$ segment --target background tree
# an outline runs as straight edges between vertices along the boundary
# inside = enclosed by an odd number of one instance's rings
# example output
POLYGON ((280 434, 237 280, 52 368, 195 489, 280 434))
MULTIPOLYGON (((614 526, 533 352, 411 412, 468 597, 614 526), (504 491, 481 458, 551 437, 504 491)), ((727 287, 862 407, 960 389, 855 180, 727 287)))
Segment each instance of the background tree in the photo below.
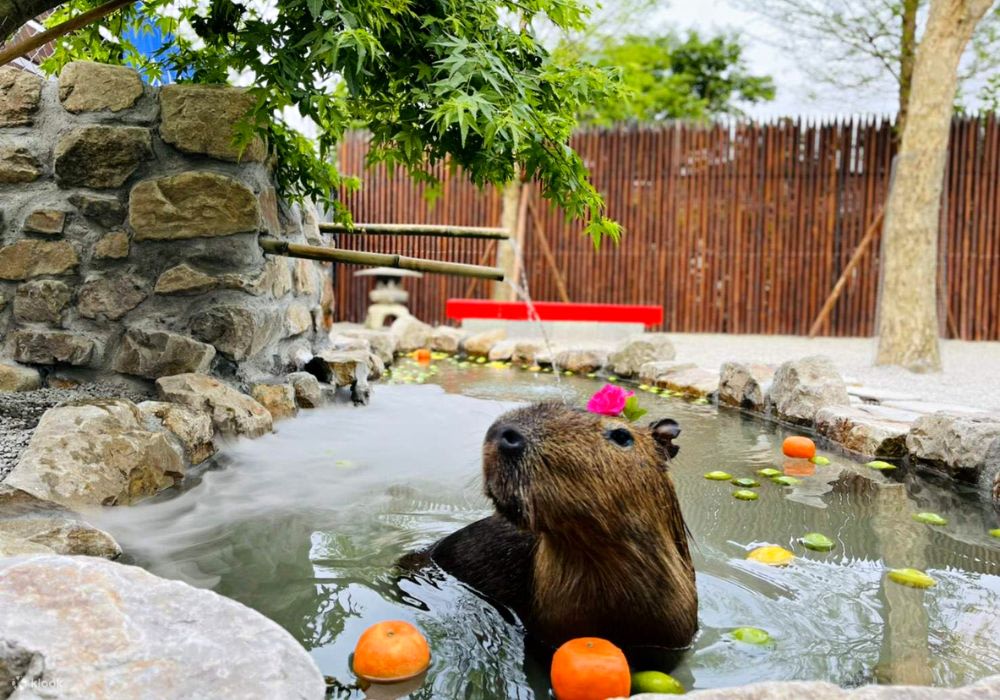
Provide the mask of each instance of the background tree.
MULTIPOLYGON (((926 21, 928 1, 923 0, 736 0, 743 8, 764 18, 776 28, 783 48, 793 54, 806 72, 814 79, 843 90, 879 90, 893 85, 898 97, 898 133, 902 132, 907 114, 920 26, 926 21)), ((958 80, 960 84, 984 79, 1000 67, 1000 11, 995 11, 981 23, 963 52, 958 80)))
POLYGON ((953 105, 959 82, 959 64, 977 26, 993 4, 993 0, 932 0, 926 28, 916 53, 909 104, 909 116, 904 127, 892 185, 886 209, 886 222, 883 236, 882 285, 879 307, 879 332, 876 364, 902 366, 918 371, 932 371, 941 369, 937 307, 937 250, 940 207, 953 105))
MULTIPOLYGON (((286 197, 309 197, 333 204, 339 219, 349 218, 332 196, 343 181, 333 164, 337 144, 350 124, 363 123, 373 135, 369 161, 402 166, 412 177, 436 186, 430 167, 447 158, 479 185, 508 183, 517 171, 540 182, 543 196, 557 203, 569 216, 586 218, 586 230, 597 245, 603 237, 618 238, 619 226, 603 216, 604 202, 588 180, 587 170, 568 142, 584 105, 610 98, 620 90, 612 72, 591 64, 558 62, 532 29, 537 22, 571 32, 585 28, 589 10, 575 0, 446 0, 418 5, 397 0, 152 0, 128 7, 62 39, 45 68, 53 73, 68 61, 80 58, 133 65, 151 80, 169 74, 182 80, 205 83, 246 82, 258 103, 238 136, 246 144, 257 132, 265 135, 275 156, 275 177, 286 197), (133 38, 155 31, 164 35, 164 46, 149 57, 138 51, 133 38), (307 139, 294 125, 313 122, 315 139, 307 139)), ((30 16, 59 5, 47 22, 53 25, 97 4, 91 0, 73 0, 61 5, 50 0, 15 0, 30 16)))
POLYGON ((660 36, 631 35, 605 38, 596 49, 581 57, 599 66, 620 69, 625 93, 622 98, 595 103, 582 114, 584 120, 599 124, 630 120, 653 122, 677 119, 705 119, 728 115, 742 115, 741 105, 773 100, 776 89, 770 76, 751 75, 743 57, 743 47, 738 37, 722 35, 704 39, 693 30, 682 37, 673 33, 660 36))

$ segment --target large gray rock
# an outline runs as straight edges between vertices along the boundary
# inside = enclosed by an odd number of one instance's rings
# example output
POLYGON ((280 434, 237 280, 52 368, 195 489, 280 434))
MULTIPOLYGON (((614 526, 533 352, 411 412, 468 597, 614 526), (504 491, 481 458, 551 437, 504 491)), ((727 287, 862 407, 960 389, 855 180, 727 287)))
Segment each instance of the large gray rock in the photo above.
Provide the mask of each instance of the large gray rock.
POLYGON ((145 430, 141 413, 133 402, 125 400, 94 400, 54 407, 44 413, 26 449, 4 483, 38 497, 69 507, 128 504, 149 496, 178 482, 184 475, 184 462, 181 454, 162 433, 145 430))
POLYGON ((198 339, 211 344, 221 353, 235 361, 241 361, 256 355, 284 335, 285 319, 273 308, 252 308, 247 306, 229 305, 217 305, 208 308, 194 315, 191 321, 191 333, 198 339))
POLYGON ((129 223, 135 233, 136 240, 166 240, 222 236, 257 231, 262 220, 256 196, 247 186, 235 179, 212 172, 186 172, 180 174, 140 182, 132 190, 129 201, 129 223))
POLYGON ((462 341, 468 333, 460 329, 447 326, 438 326, 432 332, 429 339, 429 346, 431 350, 435 351, 451 353, 453 354, 458 352, 462 341))
POLYGON ((413 317, 402 317, 395 320, 390 327, 390 331, 395 337, 397 341, 397 351, 403 353, 410 352, 422 348, 428 347, 433 328, 413 317))
POLYGON ((153 157, 151 137, 148 129, 136 127, 90 125, 74 128, 58 140, 54 152, 54 171, 58 182, 62 187, 80 186, 94 188, 112 188, 121 186, 136 170, 140 163, 153 157))
POLYGON ((751 364, 729 361, 721 365, 719 385, 719 404, 760 412, 764 410, 766 392, 774 374, 774 368, 765 365, 751 364))
POLYGON ((29 554, 61 554, 82 555, 114 559, 121 555, 121 548, 109 534, 86 523, 75 513, 55 503, 40 499, 22 490, 0 483, 0 558, 29 554))
POLYGON ((13 696, 20 699, 73 700, 138 700, 148 698, 270 698, 288 700, 319 700, 325 696, 324 680, 308 653, 279 625, 239 603, 212 592, 155 576, 141 569, 94 558, 49 555, 7 559, 0 562, 0 677, 9 676, 5 688, 18 684, 13 696))
POLYGON ((42 166, 36 157, 26 148, 0 142, 0 184, 20 184, 32 182, 38 179, 42 173, 42 166))
POLYGON ((76 250, 68 241, 49 241, 33 239, 24 239, 0 248, 0 280, 23 280, 44 275, 61 275, 73 271, 80 262, 76 250))
POLYGON ((207 413, 193 410, 182 405, 159 401, 143 401, 138 407, 147 425, 168 432, 179 443, 188 461, 193 465, 199 464, 213 456, 216 452, 214 441, 214 429, 211 418, 207 413))
POLYGON ((0 127, 23 126, 31 125, 40 103, 43 81, 40 77, 29 72, 16 69, 10 66, 0 67, 0 127))
POLYGON ((868 457, 900 458, 906 455, 906 437, 917 415, 904 411, 872 405, 836 406, 819 409, 815 416, 815 425, 818 433, 840 444, 849 450, 868 457))
POLYGON ((640 368, 639 375, 640 382, 661 388, 666 388, 666 383, 669 375, 696 368, 696 364, 690 362, 670 361, 657 361, 643 364, 640 368))
POLYGON ((607 364, 608 356, 604 350, 598 349, 568 349, 556 353, 553 359, 553 365, 555 369, 580 373, 589 373, 598 371, 607 364))
POLYGON ((512 362, 524 365, 530 365, 534 363, 536 356, 545 351, 545 344, 541 341, 521 340, 515 342, 512 354, 510 358, 512 362))
POLYGON ((507 361, 511 360, 517 345, 517 341, 509 339, 494 344, 487 355, 487 359, 492 362, 503 361, 507 361))
POLYGON ((202 411, 209 414, 216 429, 222 433, 256 437, 272 431, 273 418, 266 408, 250 397, 243 394, 214 378, 201 374, 187 373, 178 375, 159 378, 156 383, 159 394, 163 400, 175 402, 197 411, 202 411))
POLYGON ((104 318, 116 321, 141 303, 147 296, 145 285, 141 280, 131 275, 123 274, 90 279, 81 286, 78 292, 77 310, 82 317, 91 319, 104 318))
POLYGON ((40 377, 39 373, 36 369, 5 362, 0 362, 0 392, 31 391, 40 388, 40 377))
POLYGON ((92 111, 108 111, 117 112, 132 107, 143 93, 143 86, 138 74, 129 68, 91 62, 79 61, 67 64, 59 74, 59 97, 65 109, 73 113, 92 111))
POLYGON ((816 414, 821 408, 850 405, 850 399, 843 380, 830 359, 824 356, 811 356, 798 360, 794 360, 783 363, 776 372, 766 398, 767 408, 781 420, 800 425, 809 425, 814 422, 816 414))
POLYGON ((54 324, 58 325, 61 321, 63 312, 72 298, 72 289, 65 283, 58 280, 31 280, 18 286, 14 297, 13 310, 15 318, 23 322, 37 322, 54 324))
POLYGON ((113 363, 114 369, 119 372, 154 379, 165 376, 190 372, 203 372, 208 370, 216 353, 214 347, 182 335, 166 331, 150 330, 131 328, 125 334, 113 363))
POLYGON ((490 350, 494 345, 507 337, 506 329, 501 328, 485 331, 471 335, 462 342, 462 348, 465 353, 471 356, 487 356, 490 350))
POLYGON ((222 86, 171 84, 163 87, 160 92, 161 116, 160 134, 164 141, 187 153, 202 154, 228 161, 262 161, 266 155, 266 149, 262 141, 256 137, 241 151, 234 143, 236 126, 255 105, 255 98, 244 90, 222 86))
POLYGON ((915 421, 906 438, 906 448, 914 458, 935 467, 952 476, 968 480, 975 480, 986 464, 987 453, 995 440, 1000 439, 1000 416, 991 414, 954 414, 940 412, 922 416, 915 421))
POLYGON ((720 377, 718 373, 701 367, 692 367, 669 373, 657 382, 657 386, 694 398, 707 398, 717 393, 719 386, 720 377))
POLYGON ((292 386, 294 391, 296 403, 302 408, 317 408, 321 406, 323 402, 322 390, 318 379, 313 375, 307 372, 296 372, 288 375, 288 379, 292 386))
MULTIPOLYGON (((955 689, 920 686, 871 685, 847 690, 828 682, 812 681, 797 681, 756 683, 748 685, 691 692, 684 695, 699 700, 982 700, 1000 698, 1000 676, 993 676, 970 685, 955 689)), ((630 700, 674 700, 677 695, 649 694, 632 695, 630 700)))
POLYGON ((608 363, 611 371, 620 376, 629 377, 637 376, 642 365, 648 362, 670 361, 675 359, 676 351, 669 337, 664 333, 647 333, 629 339, 624 342, 609 356, 608 363))
POLYGON ((67 364, 77 366, 85 366, 91 364, 95 357, 96 343, 90 338, 70 332, 60 331, 21 330, 14 333, 14 360, 29 364, 67 364))
POLYGON ((350 338, 359 338, 367 341, 372 352, 379 356, 383 363, 392 364, 397 347, 396 337, 389 330, 383 330, 359 328, 348 328, 341 325, 331 329, 330 334, 331 341, 335 349, 341 349, 338 345, 338 338, 342 336, 350 338))

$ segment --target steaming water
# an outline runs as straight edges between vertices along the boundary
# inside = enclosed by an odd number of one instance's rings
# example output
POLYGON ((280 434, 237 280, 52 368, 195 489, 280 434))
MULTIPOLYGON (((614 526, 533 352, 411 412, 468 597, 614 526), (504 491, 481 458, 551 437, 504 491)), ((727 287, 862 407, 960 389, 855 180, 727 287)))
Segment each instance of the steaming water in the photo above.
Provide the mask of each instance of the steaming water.
MULTIPOLYGON (((431 385, 378 386, 368 408, 341 406, 305 412, 269 437, 226 445, 224 459, 174 492, 136 507, 105 509, 95 518, 119 540, 133 561, 157 574, 215 590, 260 611, 283 626, 310 651, 322 671, 340 681, 333 697, 360 698, 349 669, 349 656, 362 629, 384 618, 415 621, 429 636, 435 658, 424 686, 410 698, 547 698, 546 671, 533 661, 525 662, 520 628, 453 580, 441 575, 401 580, 392 567, 396 559, 490 512, 480 493, 479 448, 488 424, 516 402, 557 398, 581 405, 599 383, 574 376, 556 384, 552 375, 441 362, 431 385)), ((942 489, 897 472, 896 482, 839 458, 790 489, 764 481, 758 502, 736 501, 731 484, 706 481, 701 474, 721 467, 736 476, 750 476, 764 466, 781 466, 779 431, 735 415, 650 394, 639 395, 651 419, 670 415, 682 424, 681 451, 672 467, 683 508, 696 544, 701 632, 672 673, 691 689, 775 679, 824 679, 846 686, 874 682, 962 685, 1000 670, 1000 543, 986 535, 998 520, 970 494, 942 489), (745 561, 746 552, 761 543, 791 547, 799 557, 789 568, 770 568, 745 561), (939 582, 926 592, 887 582, 886 567, 923 568, 939 582), (737 626, 761 627, 773 635, 773 644, 762 648, 733 641, 727 633, 737 626), (810 531, 823 532, 838 543, 831 553, 810 553, 795 542, 810 531), (950 519, 943 529, 917 524, 910 515, 931 510, 950 519)))

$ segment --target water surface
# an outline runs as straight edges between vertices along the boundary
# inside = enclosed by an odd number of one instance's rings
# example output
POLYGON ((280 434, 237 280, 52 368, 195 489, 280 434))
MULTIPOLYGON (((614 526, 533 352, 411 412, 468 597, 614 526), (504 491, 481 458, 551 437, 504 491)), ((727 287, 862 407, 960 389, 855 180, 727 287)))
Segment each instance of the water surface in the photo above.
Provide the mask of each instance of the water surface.
MULTIPOLYGON (((388 617, 412 620, 430 637, 434 660, 425 684, 413 698, 547 698, 546 670, 525 658, 520 627, 446 575, 401 579, 392 566, 397 559, 491 512, 481 493, 479 453, 482 436, 496 416, 521 402, 553 398, 581 406, 601 384, 595 380, 443 361, 425 378, 429 383, 377 386, 369 407, 338 406, 304 412, 268 437, 228 444, 220 461, 178 489, 136 507, 105 509, 94 518, 117 538, 133 561, 156 574, 211 589, 246 604, 281 624, 310 651, 323 673, 341 682, 335 697, 360 698, 348 665, 354 643, 367 626, 388 617)), ((819 679, 850 687, 871 682, 960 685, 1000 671, 1000 543, 987 535, 998 519, 971 494, 943 488, 898 472, 891 479, 828 452, 833 461, 790 489, 763 480, 756 503, 734 500, 732 484, 704 480, 703 473, 721 468, 736 476, 753 476, 760 467, 785 467, 780 451, 781 429, 733 413, 639 392, 649 420, 670 416, 682 424, 681 451, 671 467, 694 543, 700 602, 700 633, 672 672, 687 688, 710 688, 764 680, 819 679), (789 568, 770 568, 745 561, 746 552, 762 544, 783 545, 799 555, 789 568), (905 588, 885 579, 891 567, 914 567, 928 571, 939 583, 928 591, 905 588), (733 641, 728 632, 743 625, 768 630, 774 643, 761 648, 733 641), (824 533, 838 543, 831 553, 809 552, 796 539, 813 530, 824 533), (917 524, 910 516, 930 510, 950 519, 943 529, 917 524)), ((412 377, 416 372, 404 365, 395 376, 412 377)))

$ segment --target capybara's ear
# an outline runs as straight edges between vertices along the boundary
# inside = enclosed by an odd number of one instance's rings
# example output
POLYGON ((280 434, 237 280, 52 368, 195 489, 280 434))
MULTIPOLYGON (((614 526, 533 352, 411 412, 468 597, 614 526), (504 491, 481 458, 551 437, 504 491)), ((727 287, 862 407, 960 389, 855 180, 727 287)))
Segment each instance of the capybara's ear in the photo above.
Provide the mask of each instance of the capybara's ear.
POLYGON ((674 445, 672 441, 680 434, 681 430, 679 424, 672 419, 667 418, 654 422, 650 424, 650 431, 652 436, 664 454, 668 458, 673 458, 679 451, 679 446, 674 445))

